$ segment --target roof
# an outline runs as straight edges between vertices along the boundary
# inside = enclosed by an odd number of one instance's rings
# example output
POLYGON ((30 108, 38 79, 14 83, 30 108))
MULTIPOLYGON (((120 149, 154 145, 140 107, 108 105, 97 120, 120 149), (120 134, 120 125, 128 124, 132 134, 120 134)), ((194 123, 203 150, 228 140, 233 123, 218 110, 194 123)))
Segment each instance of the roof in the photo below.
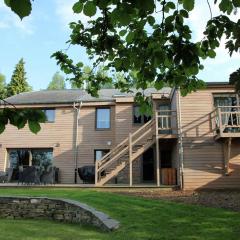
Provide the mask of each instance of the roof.
MULTIPOLYGON (((127 93, 123 93, 116 89, 101 89, 99 92, 99 98, 93 97, 85 91, 77 89, 70 90, 46 90, 30 92, 21 93, 10 97, 5 99, 8 103, 16 105, 35 104, 67 104, 75 102, 94 102, 115 101, 115 97, 131 97, 135 95, 137 91, 142 91, 144 90, 140 90, 132 89, 132 92, 127 93)), ((157 90, 153 88, 147 88, 144 92, 145 96, 149 96, 154 93, 167 94, 171 94, 171 88, 166 87, 160 90, 157 90)))

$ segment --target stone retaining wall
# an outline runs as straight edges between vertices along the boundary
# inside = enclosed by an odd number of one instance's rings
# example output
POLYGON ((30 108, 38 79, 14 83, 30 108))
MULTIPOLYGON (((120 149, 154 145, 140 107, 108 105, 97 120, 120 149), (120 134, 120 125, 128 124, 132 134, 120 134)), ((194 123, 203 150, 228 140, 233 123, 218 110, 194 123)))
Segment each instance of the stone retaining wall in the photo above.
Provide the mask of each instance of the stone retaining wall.
POLYGON ((45 219, 54 220, 71 223, 75 223, 91 225, 99 228, 105 231, 110 231, 119 228, 119 222, 115 220, 110 218, 105 214, 94 209, 85 204, 76 201, 64 199, 47 198, 39 197, 0 197, 0 218, 15 219, 45 219))

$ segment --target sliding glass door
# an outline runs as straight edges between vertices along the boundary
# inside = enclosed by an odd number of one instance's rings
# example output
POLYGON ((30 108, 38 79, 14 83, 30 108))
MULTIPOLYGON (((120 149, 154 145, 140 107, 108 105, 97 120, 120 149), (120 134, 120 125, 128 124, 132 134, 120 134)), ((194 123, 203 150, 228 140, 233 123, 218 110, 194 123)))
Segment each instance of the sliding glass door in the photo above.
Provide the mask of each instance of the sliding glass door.
POLYGON ((8 149, 8 166, 13 169, 12 181, 13 180, 18 180, 19 175, 19 171, 20 167, 22 169, 26 168, 30 166, 34 166, 38 168, 41 171, 47 170, 51 165, 52 167, 53 159, 53 149, 28 149, 19 148, 15 149, 8 149))

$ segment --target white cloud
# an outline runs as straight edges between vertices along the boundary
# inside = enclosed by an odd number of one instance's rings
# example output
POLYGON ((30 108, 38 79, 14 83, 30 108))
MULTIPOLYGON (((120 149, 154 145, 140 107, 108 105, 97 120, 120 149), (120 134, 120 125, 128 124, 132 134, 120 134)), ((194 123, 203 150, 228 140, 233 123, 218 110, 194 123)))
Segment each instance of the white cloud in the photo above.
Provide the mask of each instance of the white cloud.
POLYGON ((10 29, 14 28, 20 31, 25 34, 33 34, 33 27, 32 23, 33 19, 32 15, 26 18, 25 18, 21 21, 19 17, 14 13, 1 1, 0 4, 0 29, 10 29))
POLYGON ((60 22, 62 25, 64 29, 68 29, 68 26, 70 22, 72 22, 80 20, 84 23, 88 23, 86 22, 91 18, 89 18, 83 14, 75 14, 72 9, 73 4, 77 1, 75 0, 67 0, 69 1, 63 0, 55 0, 56 6, 56 13, 59 18, 60 22))

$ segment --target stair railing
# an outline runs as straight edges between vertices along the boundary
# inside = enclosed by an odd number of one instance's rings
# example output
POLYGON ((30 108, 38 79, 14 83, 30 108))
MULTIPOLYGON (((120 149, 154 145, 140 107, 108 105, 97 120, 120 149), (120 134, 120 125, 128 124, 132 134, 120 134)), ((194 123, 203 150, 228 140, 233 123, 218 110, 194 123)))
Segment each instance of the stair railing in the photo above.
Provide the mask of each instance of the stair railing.
POLYGON ((133 148, 144 139, 148 137, 148 136, 152 136, 155 132, 155 127, 154 129, 155 124, 155 120, 150 120, 136 131, 132 134, 131 134, 115 147, 101 159, 95 162, 95 183, 97 184, 101 179, 104 171, 107 167, 115 162, 128 153, 133 152, 133 148), (129 142, 131 142, 131 152, 129 146, 129 142))

